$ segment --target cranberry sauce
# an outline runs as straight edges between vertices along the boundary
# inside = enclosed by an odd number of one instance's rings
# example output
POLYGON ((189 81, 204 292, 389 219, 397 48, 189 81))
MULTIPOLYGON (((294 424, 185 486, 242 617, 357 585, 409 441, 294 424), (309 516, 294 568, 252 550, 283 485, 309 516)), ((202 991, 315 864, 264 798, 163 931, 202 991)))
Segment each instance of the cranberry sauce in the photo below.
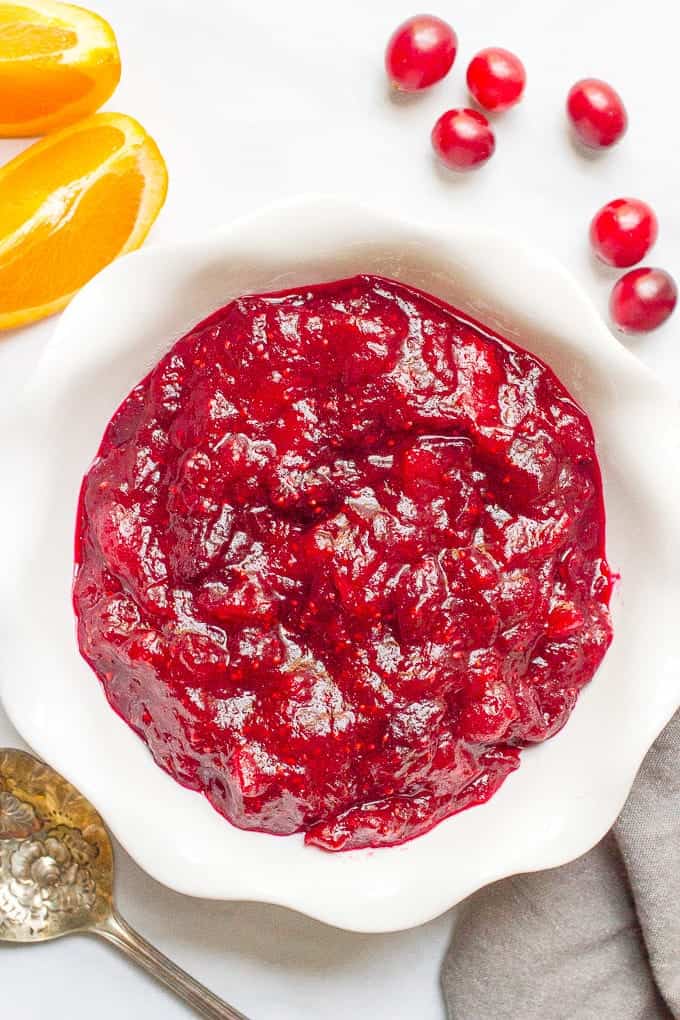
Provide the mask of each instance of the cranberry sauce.
POLYGON ((156 761, 183 785, 201 791, 234 825, 282 834, 304 830, 306 842, 330 850, 396 844, 425 832, 441 819, 489 798, 518 763, 520 748, 549 738, 565 724, 581 688, 591 679, 611 640, 601 481, 589 420, 546 365, 432 298, 390 280, 363 276, 326 285, 235 300, 180 340, 121 405, 108 427, 96 460, 84 481, 78 524, 78 560, 74 595, 81 652, 99 675, 111 705, 147 743, 156 761))

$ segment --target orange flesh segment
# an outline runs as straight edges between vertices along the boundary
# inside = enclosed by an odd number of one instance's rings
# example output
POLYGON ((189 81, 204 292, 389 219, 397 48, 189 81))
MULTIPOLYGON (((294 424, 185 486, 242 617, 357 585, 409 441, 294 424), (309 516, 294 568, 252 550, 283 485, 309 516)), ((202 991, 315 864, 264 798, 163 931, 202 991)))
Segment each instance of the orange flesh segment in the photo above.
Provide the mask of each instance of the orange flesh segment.
POLYGON ((45 17, 39 12, 30 8, 17 5, 0 4, 0 60, 10 60, 26 57, 32 58, 54 54, 58 54, 75 46, 78 39, 77 34, 65 25, 45 17))
POLYGON ((75 292, 120 253, 140 245, 164 201, 167 170, 155 144, 137 123, 119 114, 101 114, 36 144, 0 171, 0 329, 36 319, 61 308, 75 292))
POLYGON ((70 187, 100 168, 103 161, 119 149, 125 142, 124 134, 117 128, 107 125, 102 125, 83 132, 72 134, 58 140, 54 138, 52 146, 40 153, 33 159, 14 167, 10 164, 8 171, 0 180, 0 239, 6 238, 34 215, 49 195, 53 195, 61 188, 70 187))
POLYGON ((56 230, 40 229, 30 245, 24 249, 7 265, 0 264, 0 276, 3 286, 0 292, 0 315, 28 307, 47 304, 80 288, 119 253, 130 235, 136 221, 143 184, 143 175, 127 171, 127 175, 109 174, 95 182, 74 204, 71 217, 56 230), (101 217, 102 204, 116 211, 115 216, 101 217), (83 237, 96 236, 96 245, 83 245, 83 237), (39 247, 39 266, 35 262, 34 254, 39 247))
POLYGON ((39 117, 45 117, 61 110, 67 105, 84 98, 94 87, 93 80, 76 69, 64 67, 33 67, 17 68, 15 64, 10 70, 0 67, 0 120, 6 124, 20 124, 39 117))
POLYGON ((16 137, 42 134, 93 113, 112 93, 120 77, 120 62, 114 34, 109 25, 96 15, 84 9, 50 0, 34 0, 34 4, 7 4, 0 1, 0 135, 16 137))

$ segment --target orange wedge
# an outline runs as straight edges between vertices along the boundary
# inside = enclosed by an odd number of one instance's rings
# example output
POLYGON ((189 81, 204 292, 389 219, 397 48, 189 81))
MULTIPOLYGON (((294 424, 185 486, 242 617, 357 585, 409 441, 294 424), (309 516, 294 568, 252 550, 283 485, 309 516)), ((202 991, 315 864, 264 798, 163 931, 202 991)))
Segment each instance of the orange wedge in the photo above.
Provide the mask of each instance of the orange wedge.
POLYGON ((135 120, 123 114, 97 114, 36 143, 0 169, 0 329, 7 329, 42 318, 63 308, 75 292, 114 258, 141 245, 165 200, 168 173, 156 143, 135 120))
POLYGON ((98 16, 81 8, 51 0, 18 0, 14 4, 0 1, 0 137, 22 137, 44 134, 94 112, 111 96, 120 78, 120 61, 115 37, 109 24, 98 16))

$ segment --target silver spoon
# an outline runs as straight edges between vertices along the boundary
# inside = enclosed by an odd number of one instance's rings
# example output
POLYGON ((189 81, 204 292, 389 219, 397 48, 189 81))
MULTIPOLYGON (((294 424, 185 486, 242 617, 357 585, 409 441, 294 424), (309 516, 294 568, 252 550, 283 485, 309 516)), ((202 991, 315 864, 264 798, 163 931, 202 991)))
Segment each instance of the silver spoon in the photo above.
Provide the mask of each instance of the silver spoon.
POLYGON ((0 749, 0 942, 41 942, 72 933, 92 933, 105 938, 183 999, 200 1014, 213 1020, 248 1020, 244 1016, 191 977, 138 934, 118 915, 113 902, 113 849, 102 820, 90 803, 58 773, 30 754, 14 749, 0 749))

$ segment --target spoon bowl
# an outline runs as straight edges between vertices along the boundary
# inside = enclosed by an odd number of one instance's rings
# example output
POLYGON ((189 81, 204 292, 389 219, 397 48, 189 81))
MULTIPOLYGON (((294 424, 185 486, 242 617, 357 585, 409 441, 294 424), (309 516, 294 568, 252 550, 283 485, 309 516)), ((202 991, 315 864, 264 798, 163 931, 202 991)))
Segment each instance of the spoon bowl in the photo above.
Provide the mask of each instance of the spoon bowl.
POLYGON ((16 749, 0 749, 0 941, 19 943, 43 942, 74 933, 90 933, 102 936, 179 995, 201 1015, 222 1020, 247 1020, 243 1015, 194 980, 132 929, 116 911, 113 899, 114 858, 112 844, 101 817, 85 797, 61 775, 32 755, 16 749))

